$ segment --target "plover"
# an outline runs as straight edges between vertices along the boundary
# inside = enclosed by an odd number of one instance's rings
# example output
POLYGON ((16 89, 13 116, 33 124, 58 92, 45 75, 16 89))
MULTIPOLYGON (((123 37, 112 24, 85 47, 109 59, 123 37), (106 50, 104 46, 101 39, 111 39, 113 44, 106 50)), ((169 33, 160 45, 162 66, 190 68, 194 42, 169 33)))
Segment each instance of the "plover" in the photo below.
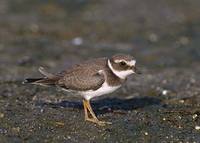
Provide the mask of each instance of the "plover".
POLYGON ((58 74, 54 74, 47 72, 44 68, 40 67, 39 72, 45 77, 39 78, 29 78, 25 80, 25 83, 30 83, 40 85, 55 86, 60 87, 64 90, 70 92, 74 92, 82 97, 83 97, 83 104, 85 115, 85 120, 101 125, 105 125, 105 124, 110 122, 99 121, 92 109, 90 104, 90 100, 95 97, 110 93, 120 88, 122 84, 126 81, 127 76, 135 73, 139 75, 139 73, 136 67, 136 60, 132 56, 123 54, 118 54, 108 58, 99 58, 86 61, 80 64, 75 65, 58 74))

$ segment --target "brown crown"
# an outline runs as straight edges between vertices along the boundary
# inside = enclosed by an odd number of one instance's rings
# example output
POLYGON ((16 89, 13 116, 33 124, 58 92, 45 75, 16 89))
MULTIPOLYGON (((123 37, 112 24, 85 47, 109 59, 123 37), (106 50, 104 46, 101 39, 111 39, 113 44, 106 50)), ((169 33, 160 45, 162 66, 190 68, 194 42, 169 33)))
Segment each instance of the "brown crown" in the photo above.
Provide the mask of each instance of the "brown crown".
POLYGON ((117 55, 112 56, 111 60, 113 61, 118 60, 124 60, 129 61, 134 60, 134 57, 130 55, 121 54, 117 54, 117 55))

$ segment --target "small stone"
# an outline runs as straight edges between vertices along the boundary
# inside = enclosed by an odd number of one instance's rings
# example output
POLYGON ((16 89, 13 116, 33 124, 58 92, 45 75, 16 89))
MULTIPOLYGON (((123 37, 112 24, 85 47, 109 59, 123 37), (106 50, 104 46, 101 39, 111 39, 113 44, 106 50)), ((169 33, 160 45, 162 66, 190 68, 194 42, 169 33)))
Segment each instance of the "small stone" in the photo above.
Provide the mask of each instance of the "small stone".
POLYGON ((20 132, 20 128, 18 127, 13 127, 12 129, 15 133, 19 133, 20 132))
POLYGON ((40 108, 40 112, 43 113, 44 111, 43 107, 41 110, 40 108))
POLYGON ((66 125, 62 122, 55 122, 57 126, 63 126, 66 125))
POLYGON ((166 118, 163 118, 163 121, 166 121, 166 118))
POLYGON ((8 132, 6 129, 0 128, 0 134, 4 134, 8 132))
POLYGON ((196 130, 200 130, 200 126, 196 125, 195 128, 196 130))
POLYGON ((184 103, 184 102, 183 98, 182 100, 179 100, 179 103, 184 103))
POLYGON ((32 32, 38 32, 39 30, 39 26, 37 24, 33 23, 32 24, 31 23, 29 27, 32 32))
POLYGON ((4 114, 2 113, 0 113, 0 118, 4 118, 4 114))
POLYGON ((193 78, 191 78, 190 81, 192 83, 196 83, 196 80, 193 78))
POLYGON ((153 33, 152 32, 149 36, 149 40, 152 42, 157 42, 158 41, 158 37, 157 34, 153 33))
POLYGON ((77 45, 75 46, 79 46, 82 45, 83 41, 84 40, 80 37, 77 37, 72 40, 72 44, 77 45))
POLYGON ((163 95, 167 95, 168 94, 168 90, 163 90, 162 93, 163 95))
POLYGON ((181 36, 179 40, 180 44, 185 45, 187 45, 190 41, 188 37, 183 36, 182 38, 181 36))
POLYGON ((33 96, 32 100, 35 101, 37 100, 37 96, 33 96))
POLYGON ((148 132, 143 133, 147 136, 148 134, 148 132))
POLYGON ((199 115, 195 114, 191 117, 194 119, 199 115))
POLYGON ((167 82, 166 78, 165 80, 162 81, 163 84, 166 84, 167 82))

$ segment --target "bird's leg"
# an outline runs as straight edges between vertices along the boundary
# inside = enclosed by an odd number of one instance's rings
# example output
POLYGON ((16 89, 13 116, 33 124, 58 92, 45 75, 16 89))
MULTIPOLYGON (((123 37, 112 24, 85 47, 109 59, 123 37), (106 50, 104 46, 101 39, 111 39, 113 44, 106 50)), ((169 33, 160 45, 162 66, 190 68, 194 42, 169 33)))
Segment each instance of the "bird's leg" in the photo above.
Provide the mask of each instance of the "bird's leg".
POLYGON ((92 109, 92 108, 89 101, 87 100, 83 100, 84 109, 85 115, 85 119, 86 121, 90 121, 98 124, 103 126, 104 125, 107 123, 108 124, 112 124, 109 122, 99 121, 92 109), (88 110, 90 114, 91 114, 92 118, 89 118, 88 114, 88 110))
POLYGON ((87 106, 86 105, 85 100, 83 100, 84 111, 85 115, 85 120, 89 119, 87 106))
POLYGON ((89 121, 97 123, 98 121, 98 120, 93 111, 91 112, 92 111, 88 108, 89 106, 88 105, 89 101, 85 100, 83 100, 83 103, 85 115, 85 120, 88 121, 89 121), (92 118, 89 117, 88 110, 90 114, 91 114, 92 118))
POLYGON ((98 120, 91 106, 89 101, 87 100, 86 99, 86 104, 87 108, 92 116, 94 118, 92 119, 98 120))

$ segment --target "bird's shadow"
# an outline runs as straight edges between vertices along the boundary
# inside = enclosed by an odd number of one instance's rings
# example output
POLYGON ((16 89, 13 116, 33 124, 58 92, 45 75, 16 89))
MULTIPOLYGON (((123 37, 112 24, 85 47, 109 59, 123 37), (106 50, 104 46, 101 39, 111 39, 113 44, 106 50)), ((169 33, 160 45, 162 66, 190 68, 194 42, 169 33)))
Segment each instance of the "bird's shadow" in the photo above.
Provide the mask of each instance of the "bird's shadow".
MULTIPOLYGON (((122 111, 128 111, 140 108, 143 108, 147 106, 156 105, 162 105, 162 100, 154 97, 136 97, 134 98, 127 99, 113 98, 106 98, 98 100, 92 101, 91 100, 91 105, 98 116, 99 115, 104 114, 108 112, 122 111)), ((62 102, 54 103, 50 103, 40 102, 40 106, 49 106, 53 108, 66 108, 81 109, 81 110, 83 109, 83 105, 81 101, 60 101, 62 102)))

